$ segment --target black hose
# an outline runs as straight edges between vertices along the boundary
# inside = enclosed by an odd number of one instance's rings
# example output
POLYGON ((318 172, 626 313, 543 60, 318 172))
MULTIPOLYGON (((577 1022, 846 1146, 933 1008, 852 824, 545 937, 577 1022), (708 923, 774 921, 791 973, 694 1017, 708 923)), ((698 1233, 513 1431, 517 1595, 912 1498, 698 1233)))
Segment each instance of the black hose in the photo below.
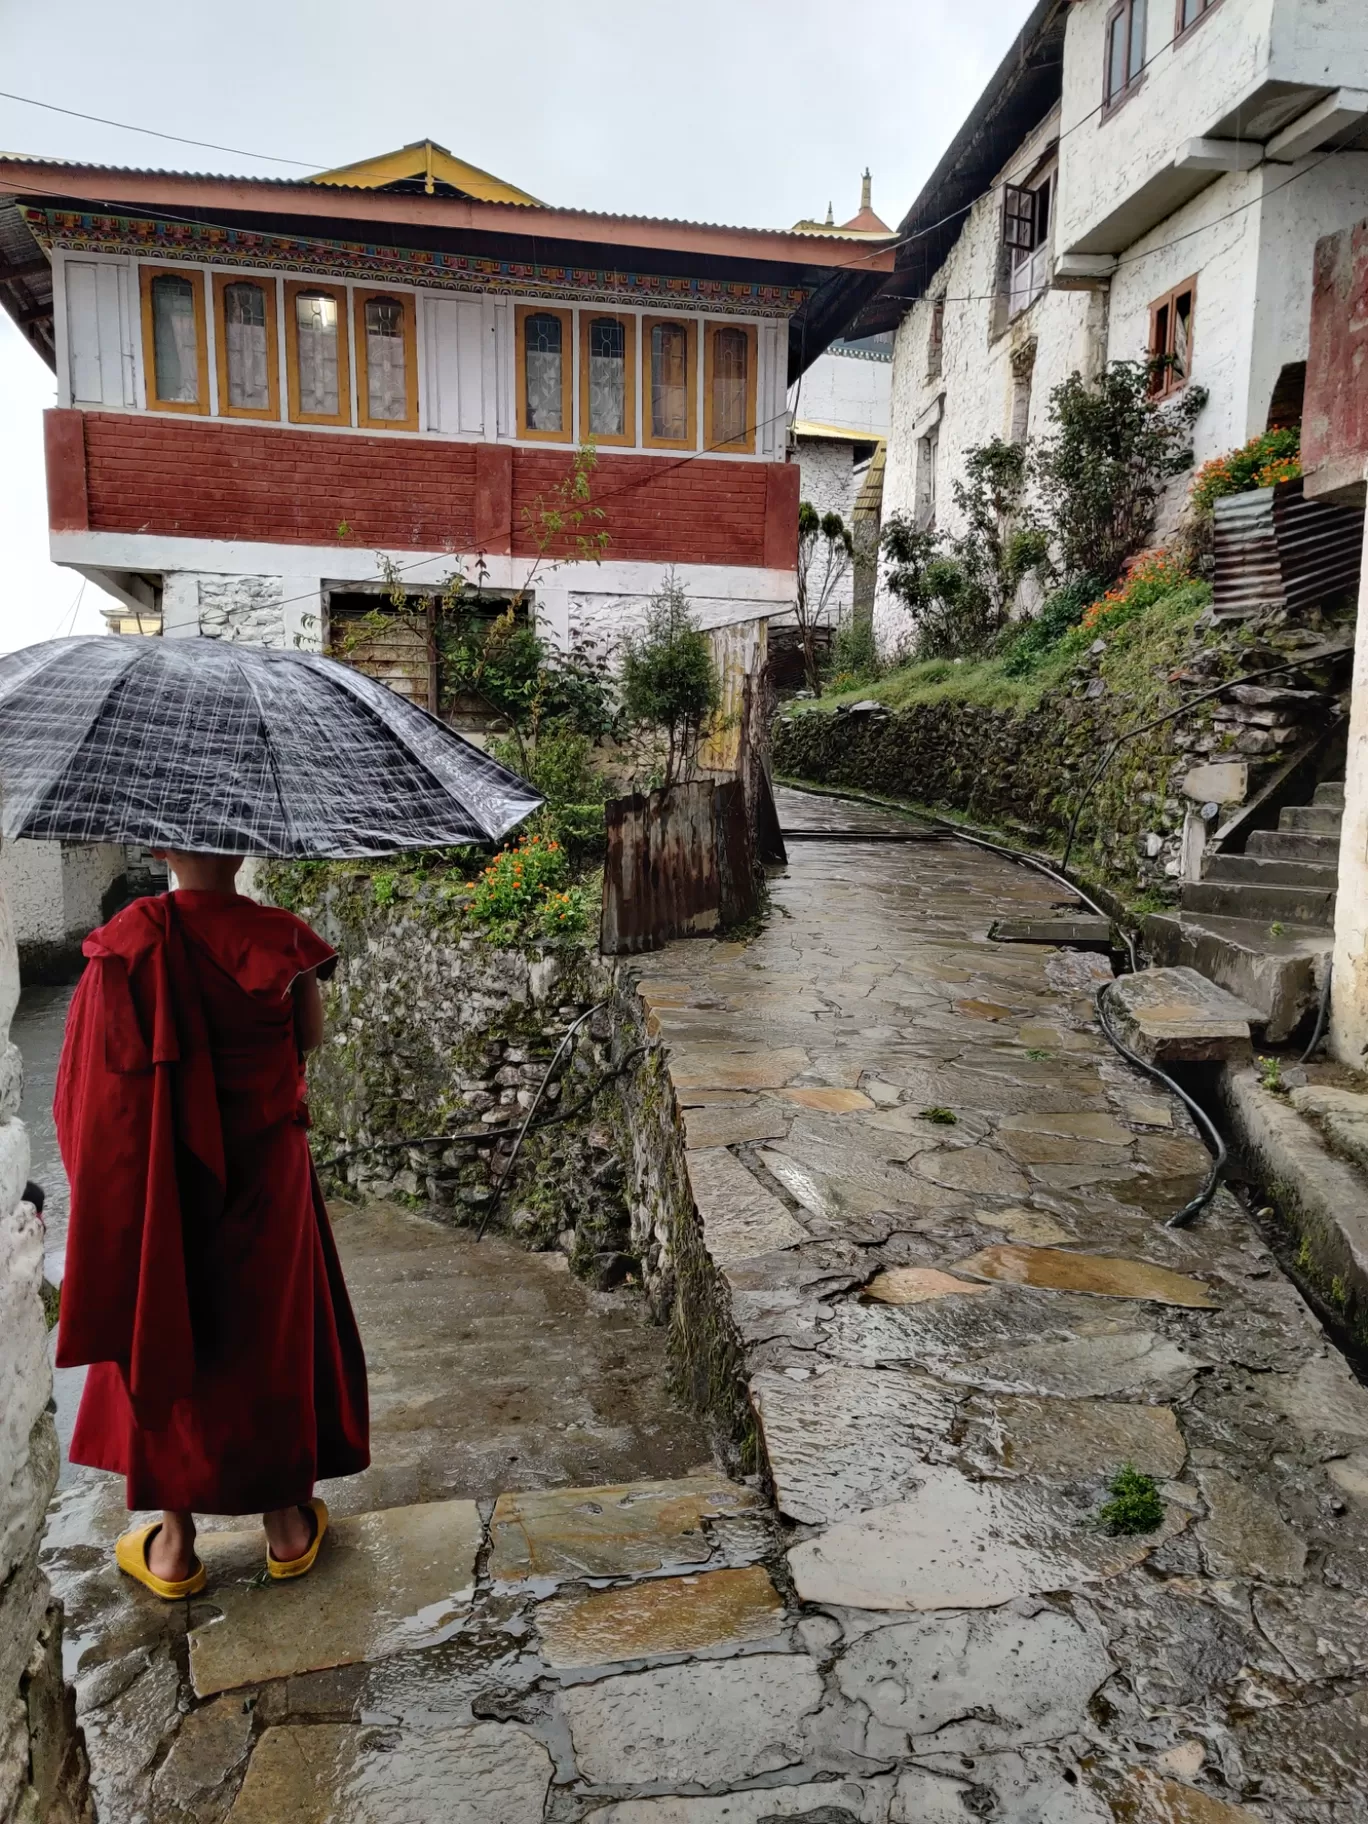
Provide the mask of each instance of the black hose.
POLYGON ((1227 1149, 1219 1131, 1206 1113, 1179 1083, 1156 1064, 1143 1058, 1124 1043, 1111 1026, 1106 1014, 1105 998, 1117 984, 1110 982, 1100 985, 1095 998, 1098 1022, 1104 1035, 1121 1056, 1176 1094, 1211 1137, 1215 1150, 1215 1157, 1200 1192, 1166 1221, 1165 1226, 1171 1228, 1187 1227, 1214 1196, 1228 1159, 1227 1149))
POLYGON ((1309 1043, 1298 1062, 1304 1064, 1310 1059, 1317 1048, 1323 1036, 1331 1002, 1332 959, 1327 956, 1324 978, 1321 989, 1317 1017, 1313 1033, 1309 1043))
MULTIPOLYGON (((1166 1071, 1136 1053, 1121 1040, 1105 1014, 1105 997, 1115 986, 1114 981, 1099 985, 1094 1002, 1100 1028, 1107 1040, 1121 1056, 1176 1094, 1213 1140, 1216 1158, 1199 1193, 1166 1221, 1165 1227, 1184 1227, 1193 1221, 1214 1195, 1229 1157, 1222 1136, 1200 1105, 1166 1071)), ((966 833, 944 819, 935 822, 961 840, 1032 868, 1074 893, 1099 916, 1108 916, 1087 893, 1038 858, 966 833)), ((1128 932, 1121 928, 1133 971, 1137 969, 1135 946, 1128 932)))

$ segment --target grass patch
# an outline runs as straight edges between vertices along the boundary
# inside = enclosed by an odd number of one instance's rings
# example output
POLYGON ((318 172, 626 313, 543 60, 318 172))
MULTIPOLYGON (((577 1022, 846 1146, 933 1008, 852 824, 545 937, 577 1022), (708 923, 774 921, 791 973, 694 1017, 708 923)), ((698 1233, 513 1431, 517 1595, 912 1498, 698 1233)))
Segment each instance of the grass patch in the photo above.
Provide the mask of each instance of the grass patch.
POLYGON ((1105 1530, 1115 1535, 1133 1535, 1153 1532, 1159 1528, 1165 1518, 1165 1507, 1155 1480, 1128 1463, 1122 1466, 1109 1485, 1110 1500, 1099 1508, 1098 1519, 1105 1530))
POLYGON ((956 1125, 959 1117, 951 1109, 938 1105, 934 1105, 920 1110, 919 1117, 937 1125, 956 1125))

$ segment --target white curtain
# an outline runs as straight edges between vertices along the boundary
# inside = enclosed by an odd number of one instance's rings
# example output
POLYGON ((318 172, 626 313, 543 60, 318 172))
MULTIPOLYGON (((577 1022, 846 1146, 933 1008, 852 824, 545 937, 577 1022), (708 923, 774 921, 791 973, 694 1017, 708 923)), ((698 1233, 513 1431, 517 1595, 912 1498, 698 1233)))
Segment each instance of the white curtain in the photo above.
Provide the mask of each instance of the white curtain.
POLYGON ((589 328, 589 429, 591 435, 622 436, 626 430, 626 342, 624 326, 616 319, 592 319, 589 328))
POLYGON ((683 324, 656 324, 651 330, 651 413, 652 435, 658 439, 682 442, 687 438, 687 336, 683 324))
POLYGON ((174 275, 161 275, 153 281, 154 348, 156 391, 159 401, 197 403, 199 399, 198 351, 193 285, 191 280, 174 275))
POLYGON ((745 439, 748 429, 747 421, 748 339, 746 332, 738 328, 721 328, 714 331, 713 358, 713 396, 712 439, 714 444, 721 445, 745 439))
POLYGON ((526 421, 528 430, 559 433, 563 431, 563 368, 562 327, 559 319, 548 315, 534 315, 526 319, 524 327, 525 357, 526 421))
POLYGON ((267 410, 270 404, 267 352, 266 296, 263 286, 238 282, 225 289, 225 320, 229 405, 240 409, 267 410))
POLYGON ((301 294, 296 297, 296 319, 298 367, 299 410, 307 416, 334 417, 339 413, 338 347, 337 305, 335 299, 324 295, 301 294))
POLYGON ((373 421, 401 421, 407 419, 406 355, 401 304, 391 299, 371 299, 366 302, 366 321, 368 416, 373 421))

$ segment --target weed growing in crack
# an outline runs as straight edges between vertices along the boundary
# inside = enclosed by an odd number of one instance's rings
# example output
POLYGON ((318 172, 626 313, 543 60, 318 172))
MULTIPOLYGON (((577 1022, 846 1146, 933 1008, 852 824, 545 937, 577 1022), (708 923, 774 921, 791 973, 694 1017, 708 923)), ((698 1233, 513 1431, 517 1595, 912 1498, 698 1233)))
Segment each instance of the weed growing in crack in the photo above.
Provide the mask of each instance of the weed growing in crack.
POLYGON ((957 1125, 958 1117, 951 1109, 938 1105, 934 1105, 920 1110, 920 1118, 939 1125, 957 1125))
POLYGON ((1048 1060, 1053 1054, 1047 1049, 1041 1048, 1028 1048, 1025 1053, 1026 1058, 1035 1061, 1048 1060))
POLYGON ((1155 1531, 1163 1522, 1165 1509, 1154 1478, 1137 1470, 1133 1464, 1125 1463, 1108 1486, 1112 1499, 1102 1505, 1098 1515, 1099 1522, 1110 1534, 1141 1534, 1155 1531))

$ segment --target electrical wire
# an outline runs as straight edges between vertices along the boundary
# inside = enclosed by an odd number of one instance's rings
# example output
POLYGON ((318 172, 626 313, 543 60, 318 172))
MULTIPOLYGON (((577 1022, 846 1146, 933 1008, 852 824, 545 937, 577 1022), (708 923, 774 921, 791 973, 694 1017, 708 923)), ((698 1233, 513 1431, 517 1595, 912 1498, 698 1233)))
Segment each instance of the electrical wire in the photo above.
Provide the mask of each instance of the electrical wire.
POLYGON ((1320 992, 1317 1016, 1311 1039, 1298 1062, 1303 1065, 1308 1062, 1320 1043, 1323 1035, 1330 1007, 1333 964, 1332 958, 1326 957, 1325 972, 1320 992))
POLYGON ((172 142, 199 147, 263 161, 289 164, 316 171, 328 168, 326 164, 311 162, 205 141, 95 115, 0 89, 0 98, 74 118, 172 142))

